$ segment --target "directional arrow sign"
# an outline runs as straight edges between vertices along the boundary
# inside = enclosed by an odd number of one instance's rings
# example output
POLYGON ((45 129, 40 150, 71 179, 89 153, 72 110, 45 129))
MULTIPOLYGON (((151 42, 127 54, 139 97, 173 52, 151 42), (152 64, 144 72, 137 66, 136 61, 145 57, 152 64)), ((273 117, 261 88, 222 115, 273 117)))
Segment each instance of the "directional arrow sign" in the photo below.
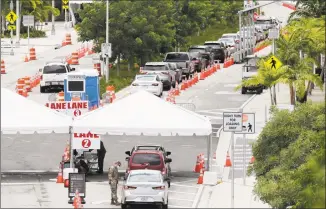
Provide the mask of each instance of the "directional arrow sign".
POLYGON ((6 17, 6 19, 9 23, 14 24, 17 18, 17 15, 14 13, 16 12, 10 11, 6 17))

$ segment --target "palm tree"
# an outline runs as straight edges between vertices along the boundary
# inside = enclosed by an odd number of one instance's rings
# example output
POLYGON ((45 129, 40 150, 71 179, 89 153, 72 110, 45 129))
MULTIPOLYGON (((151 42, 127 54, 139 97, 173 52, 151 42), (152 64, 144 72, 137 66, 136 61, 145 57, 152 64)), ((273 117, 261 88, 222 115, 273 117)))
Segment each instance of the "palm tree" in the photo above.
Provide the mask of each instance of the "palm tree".
POLYGON ((323 0, 297 0, 296 6, 296 10, 290 14, 289 19, 290 20, 294 18, 295 17, 310 17, 319 18, 325 15, 326 7, 325 1, 323 0))
POLYGON ((265 62, 269 59, 260 59, 258 63, 258 71, 257 75, 254 76, 247 80, 242 80, 242 83, 235 88, 235 90, 238 90, 243 87, 251 86, 262 85, 268 88, 269 88, 270 95, 271 101, 271 105, 276 105, 276 98, 275 94, 273 97, 273 94, 272 87, 276 85, 281 77, 282 76, 282 72, 273 68, 268 64, 265 62))

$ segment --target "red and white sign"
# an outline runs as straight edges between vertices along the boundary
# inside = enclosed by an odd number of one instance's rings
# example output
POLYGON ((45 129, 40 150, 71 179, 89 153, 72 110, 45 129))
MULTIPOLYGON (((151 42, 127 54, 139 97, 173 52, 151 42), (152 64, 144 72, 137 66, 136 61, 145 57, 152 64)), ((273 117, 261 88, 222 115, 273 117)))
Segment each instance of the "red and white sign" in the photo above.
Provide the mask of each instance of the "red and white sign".
POLYGON ((46 103, 46 106, 50 108, 64 113, 73 117, 77 117, 89 111, 89 108, 88 101, 60 101, 58 102, 50 102, 46 103))
POLYGON ((101 138, 100 140, 100 135, 96 134, 93 134, 90 132, 86 133, 74 133, 73 136, 73 144, 72 148, 75 149, 100 149, 100 144, 101 138))

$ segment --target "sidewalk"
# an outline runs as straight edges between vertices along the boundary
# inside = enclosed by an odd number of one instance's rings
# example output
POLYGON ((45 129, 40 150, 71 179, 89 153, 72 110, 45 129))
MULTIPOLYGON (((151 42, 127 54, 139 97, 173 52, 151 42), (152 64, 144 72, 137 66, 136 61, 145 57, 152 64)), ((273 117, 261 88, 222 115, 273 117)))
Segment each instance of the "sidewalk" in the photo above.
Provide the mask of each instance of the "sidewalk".
POLYGON ((324 83, 324 90, 321 90, 319 87, 315 86, 316 87, 312 90, 312 94, 310 95, 308 95, 308 101, 310 100, 314 103, 325 102, 325 95, 326 83, 324 83))

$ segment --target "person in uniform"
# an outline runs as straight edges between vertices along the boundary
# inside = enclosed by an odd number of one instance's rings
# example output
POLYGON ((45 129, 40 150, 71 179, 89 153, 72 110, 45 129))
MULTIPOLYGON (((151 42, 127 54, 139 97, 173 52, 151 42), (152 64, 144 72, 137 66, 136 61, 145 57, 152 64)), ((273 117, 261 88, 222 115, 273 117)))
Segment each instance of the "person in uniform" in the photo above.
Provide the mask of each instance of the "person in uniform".
POLYGON ((106 150, 102 141, 101 139, 100 144, 100 149, 97 150, 98 162, 98 169, 97 173, 103 174, 101 173, 103 173, 103 169, 104 159, 106 154, 106 150))
POLYGON ((119 161, 117 161, 109 168, 108 175, 109 184, 111 189, 111 205, 121 205, 118 203, 117 190, 119 178, 118 168, 121 166, 121 162, 119 161))

